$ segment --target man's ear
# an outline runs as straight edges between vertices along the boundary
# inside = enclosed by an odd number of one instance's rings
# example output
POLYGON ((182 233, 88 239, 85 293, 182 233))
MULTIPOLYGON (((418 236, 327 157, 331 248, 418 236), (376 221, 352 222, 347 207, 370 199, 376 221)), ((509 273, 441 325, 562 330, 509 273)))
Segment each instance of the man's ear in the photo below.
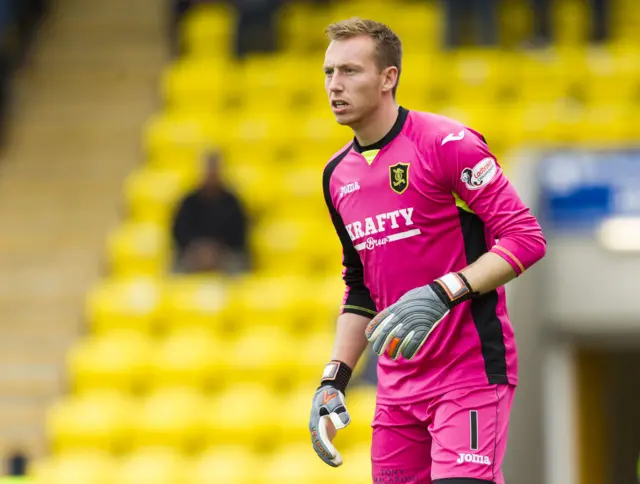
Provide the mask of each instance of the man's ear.
POLYGON ((392 91, 397 84, 398 80, 398 68, 394 66, 390 66, 385 68, 382 72, 382 83, 383 81, 382 87, 384 92, 392 91))

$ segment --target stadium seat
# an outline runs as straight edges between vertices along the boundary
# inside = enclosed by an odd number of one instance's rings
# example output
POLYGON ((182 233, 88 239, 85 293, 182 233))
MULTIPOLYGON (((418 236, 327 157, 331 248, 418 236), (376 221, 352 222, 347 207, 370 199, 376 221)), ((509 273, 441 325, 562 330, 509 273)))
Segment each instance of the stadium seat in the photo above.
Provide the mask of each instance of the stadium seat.
POLYGON ((254 257, 255 267, 257 271, 279 275, 311 272, 314 267, 314 256, 313 251, 316 246, 316 242, 313 237, 313 220, 279 219, 263 220, 256 225, 250 235, 251 246, 254 257))
POLYGON ((205 414, 209 412, 206 406, 206 401, 197 389, 184 385, 176 387, 164 387, 156 389, 141 399, 133 417, 133 430, 130 436, 130 441, 133 448, 141 448, 151 446, 164 446, 186 451, 193 449, 201 444, 203 429, 202 425, 205 414))
POLYGON ((333 468, 322 462, 312 449, 308 429, 305 441, 291 444, 277 448, 266 460, 263 473, 265 484, 295 484, 299 483, 312 484, 322 484, 327 482, 346 483, 341 477, 343 473, 341 468, 333 468))
POLYGON ((213 337, 210 331, 204 328, 187 327, 183 329, 176 329, 162 340, 158 345, 152 359, 149 386, 155 389, 182 385, 196 389, 204 390, 220 384, 220 380, 227 375, 226 368, 229 360, 228 349, 223 346, 223 342, 213 337))
POLYGON ((174 449, 160 446, 155 446, 141 449, 124 457, 115 473, 116 477, 112 482, 120 484, 190 484, 188 477, 189 465, 188 461, 174 449))
POLYGON ((176 61, 167 67, 163 73, 160 82, 160 93, 166 104, 165 112, 181 116, 207 117, 214 113, 222 112, 228 105, 234 92, 234 84, 239 81, 239 74, 236 64, 220 58, 204 59, 183 58, 176 61))
POLYGON ((121 392, 114 390, 110 391, 95 391, 78 395, 68 396, 58 402, 50 409, 47 420, 47 433, 52 447, 56 453, 84 450, 95 450, 107 453, 120 451, 125 448, 130 429, 130 421, 132 406, 131 400, 121 392))
MULTIPOLYGON (((340 481, 345 483, 362 484, 367 484, 371 483, 371 445, 368 441, 341 451, 341 455, 344 462, 340 469, 340 481)), ((412 477, 408 475, 399 475, 385 477, 392 482, 395 480, 399 482, 411 482, 412 477)))
POLYGON ((326 40, 324 36, 324 29, 330 21, 329 11, 321 6, 316 5, 311 2, 287 2, 279 12, 277 19, 280 26, 278 33, 283 50, 288 53, 300 55, 320 54, 326 46, 326 40))
POLYGON ((554 43, 559 46, 569 46, 584 45, 588 41, 589 31, 589 19, 588 4, 579 0, 564 0, 560 2, 551 3, 552 15, 551 29, 554 34, 554 43))
POLYGON ((246 328, 254 328, 258 325, 289 330, 295 333, 309 328, 306 312, 307 308, 312 307, 314 295, 310 291, 308 278, 290 273, 282 276, 260 276, 255 273, 238 279, 230 289, 228 310, 230 315, 234 315, 235 320, 227 319, 229 325, 233 325, 238 332, 246 328))
POLYGON ((88 450, 79 450, 71 452, 49 456, 35 464, 30 472, 34 484, 113 484, 115 475, 115 466, 113 458, 105 453, 88 450))
POLYGON ((232 42, 234 29, 236 25, 236 19, 234 11, 231 6, 224 3, 210 3, 206 2, 194 5, 188 11, 181 24, 181 38, 186 57, 203 58, 229 58, 233 56, 232 42))
POLYGON ((224 138, 224 124, 209 113, 200 114, 190 113, 175 113, 163 112, 151 117, 144 128, 144 144, 149 166, 161 168, 196 169, 200 166, 200 157, 204 151, 217 146, 219 141, 224 138))
POLYGON ((207 449, 193 459, 189 476, 191 484, 210 484, 214 482, 229 484, 263 484, 262 475, 263 459, 259 457, 242 446, 229 447, 224 445, 220 445, 207 449))
POLYGON ((237 446, 242 446, 251 451, 270 449, 281 439, 278 433, 279 428, 275 420, 281 418, 288 419, 281 402, 261 382, 255 381, 249 384, 241 384, 233 385, 225 391, 211 398, 208 403, 203 428, 206 446, 218 446, 222 445, 237 446))
POLYGON ((370 443, 372 431, 371 426, 375 411, 376 392, 375 387, 362 385, 349 388, 346 397, 346 404, 352 418, 351 423, 336 439, 340 438, 340 445, 346 450, 359 445, 370 443))
POLYGON ((216 332, 224 331, 226 327, 225 314, 228 303, 228 295, 227 280, 217 275, 186 275, 166 277, 164 285, 164 297, 162 303, 162 313, 161 324, 169 331, 188 327, 201 328, 206 328, 216 332))
POLYGON ((325 365, 330 358, 335 338, 335 320, 328 323, 323 331, 319 330, 309 334, 305 337, 300 339, 296 353, 296 366, 292 369, 296 372, 297 380, 302 386, 313 385, 318 383, 325 365))
POLYGON ((183 196, 196 186, 198 181, 197 172, 184 170, 170 169, 155 169, 143 168, 131 173, 125 181, 124 189, 130 220, 141 223, 148 223, 170 228, 173 217, 183 196))
POLYGON ((100 333, 116 329, 133 329, 145 332, 151 331, 155 326, 161 299, 161 289, 157 282, 151 279, 140 278, 120 280, 104 280, 90 290, 87 299, 87 318, 93 331, 100 333))
POLYGON ((70 377, 70 383, 73 390, 80 393, 101 389, 111 389, 125 393, 138 390, 143 387, 148 378, 150 361, 154 346, 148 336, 141 332, 136 332, 128 330, 115 330, 104 334, 85 337, 73 346, 67 355, 67 365, 70 377))
POLYGON ((258 381, 273 389, 283 388, 295 381, 298 352, 297 341, 290 336, 285 329, 272 326, 260 326, 260 322, 256 322, 254 328, 249 328, 234 341, 229 343, 227 351, 228 358, 235 363, 227 371, 228 375, 224 375, 230 382, 247 383, 258 381))
POLYGON ((225 156, 222 169, 224 178, 238 195, 249 214, 254 219, 258 219, 271 211, 279 195, 278 190, 279 173, 273 169, 271 164, 265 161, 266 156, 261 155, 257 156, 251 151, 248 156, 247 153, 233 154, 229 158, 225 156), (249 155, 256 160, 248 162, 249 155), (238 158, 235 160, 230 158, 238 158))
POLYGON ((109 235, 107 245, 111 274, 115 277, 121 278, 136 277, 159 277, 167 270, 170 259, 170 247, 169 234, 166 228, 154 224, 138 223, 128 221, 123 223, 109 235))

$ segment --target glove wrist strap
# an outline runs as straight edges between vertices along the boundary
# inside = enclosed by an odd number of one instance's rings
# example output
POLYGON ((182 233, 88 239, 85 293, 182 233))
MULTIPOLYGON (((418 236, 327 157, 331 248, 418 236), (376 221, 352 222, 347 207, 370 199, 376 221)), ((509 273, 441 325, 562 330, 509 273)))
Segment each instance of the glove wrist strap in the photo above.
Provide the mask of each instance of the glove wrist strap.
POLYGON ((472 288, 463 274, 459 272, 457 273, 451 272, 435 280, 432 284, 432 288, 445 304, 450 308, 470 299, 478 294, 472 288))
POLYGON ((332 360, 325 366, 319 388, 323 386, 330 385, 343 393, 343 395, 346 394, 346 388, 352 375, 352 369, 344 362, 337 360, 332 360))

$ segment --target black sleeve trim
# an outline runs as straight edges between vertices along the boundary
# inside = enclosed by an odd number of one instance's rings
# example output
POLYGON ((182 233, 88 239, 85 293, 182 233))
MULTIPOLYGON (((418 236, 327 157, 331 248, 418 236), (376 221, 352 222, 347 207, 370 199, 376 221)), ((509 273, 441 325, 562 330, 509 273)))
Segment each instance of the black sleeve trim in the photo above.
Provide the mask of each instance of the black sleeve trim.
POLYGON ((353 313, 368 317, 372 317, 378 313, 370 293, 364 282, 364 269, 360 257, 351 240, 341 217, 332 202, 330 192, 330 182, 332 174, 339 163, 351 149, 351 145, 328 163, 323 174, 323 194, 335 229, 341 242, 343 250, 343 265, 346 269, 343 278, 348 289, 348 295, 342 309, 342 313, 353 313))

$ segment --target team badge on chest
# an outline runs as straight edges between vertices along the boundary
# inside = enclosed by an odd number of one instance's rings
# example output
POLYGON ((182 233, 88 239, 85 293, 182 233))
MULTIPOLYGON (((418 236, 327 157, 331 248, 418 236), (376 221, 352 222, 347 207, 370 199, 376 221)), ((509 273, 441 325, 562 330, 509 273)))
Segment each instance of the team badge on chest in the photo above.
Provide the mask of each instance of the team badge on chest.
POLYGON ((392 190, 397 193, 401 194, 408 188, 409 184, 409 163, 397 163, 394 165, 389 166, 389 170, 390 184, 392 190))

